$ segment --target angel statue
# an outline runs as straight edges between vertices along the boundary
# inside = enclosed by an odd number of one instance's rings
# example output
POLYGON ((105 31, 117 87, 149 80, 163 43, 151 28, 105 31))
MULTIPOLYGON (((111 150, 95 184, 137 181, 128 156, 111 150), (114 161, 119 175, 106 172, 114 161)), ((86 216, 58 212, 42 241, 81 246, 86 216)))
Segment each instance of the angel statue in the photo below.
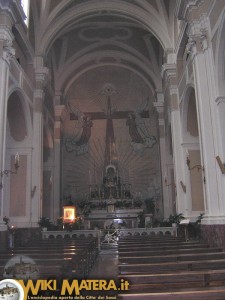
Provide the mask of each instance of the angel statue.
POLYGON ((78 135, 71 138, 67 138, 65 142, 66 151, 69 152, 73 152, 73 151, 77 154, 75 155, 80 155, 84 154, 88 152, 88 143, 91 136, 91 128, 93 125, 93 123, 89 115, 86 115, 79 110, 79 109, 74 106, 70 104, 68 104, 70 111, 74 113, 74 114, 78 119, 78 125, 74 127, 77 129, 80 129, 78 135))
POLYGON ((151 135, 146 127, 144 120, 141 116, 141 113, 147 108, 149 101, 148 97, 144 102, 142 102, 140 106, 137 108, 136 112, 130 112, 127 119, 126 124, 129 128, 129 132, 131 139, 131 144, 135 152, 140 153, 138 154, 143 154, 145 148, 152 148, 156 143, 157 142, 156 137, 151 135))

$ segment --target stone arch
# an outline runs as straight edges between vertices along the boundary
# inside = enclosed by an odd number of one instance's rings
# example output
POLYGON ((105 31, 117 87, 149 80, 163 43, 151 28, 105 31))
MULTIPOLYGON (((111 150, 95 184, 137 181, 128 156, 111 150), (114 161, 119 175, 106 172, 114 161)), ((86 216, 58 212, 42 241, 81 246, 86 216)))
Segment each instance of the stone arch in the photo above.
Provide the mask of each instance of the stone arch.
POLYGON ((182 128, 184 140, 186 143, 190 139, 198 138, 198 128, 197 111, 195 94, 195 90, 193 86, 194 85, 188 84, 184 93, 183 101, 181 111, 182 128))
MULTIPOLYGON (((65 68, 67 72, 63 71, 57 78, 56 84, 60 90, 62 90, 66 93, 67 91, 76 79, 86 72, 92 70, 90 69, 96 68, 95 58, 96 58, 102 55, 105 57, 109 56, 110 57, 116 53, 111 51, 102 53, 98 51, 99 52, 89 54, 84 56, 85 57, 80 57, 75 60, 69 60, 65 68), (71 78, 71 80, 67 81, 67 78, 71 78)), ((161 89, 161 83, 158 76, 151 71, 150 66, 146 63, 142 62, 133 56, 123 53, 125 54, 120 54, 120 58, 123 58, 132 63, 133 66, 138 66, 138 68, 132 67, 123 63, 123 64, 116 61, 113 63, 106 63, 100 62, 97 67, 106 66, 104 65, 110 66, 110 65, 127 69, 133 72, 142 78, 144 82, 148 85, 154 95, 155 89, 161 89), (141 67, 141 73, 140 69, 141 67)))
POLYGON ((109 11, 116 15, 123 16, 136 22, 137 22, 154 34, 164 49, 168 49, 172 47, 172 45, 167 32, 167 27, 162 25, 153 13, 149 19, 149 13, 146 12, 129 3, 123 3, 122 1, 118 7, 118 4, 111 1, 104 1, 104 3, 85 3, 79 6, 71 7, 69 11, 65 14, 62 13, 59 15, 60 10, 62 9, 64 4, 58 5, 57 9, 53 11, 49 19, 48 29, 41 39, 38 47, 37 52, 40 55, 47 53, 56 38, 62 34, 62 30, 71 26, 78 20, 89 17, 96 14, 100 11, 109 11), (51 25, 53 21, 57 16, 57 21, 56 19, 53 27, 51 25))
POLYGON ((10 132, 14 131, 12 137, 15 141, 20 142, 24 141, 25 138, 30 138, 32 134, 32 128, 31 111, 29 105, 27 101, 25 101, 25 96, 24 92, 20 89, 19 88, 15 88, 10 91, 8 98, 7 105, 7 116, 9 128, 10 132), (10 112, 10 117, 9 115, 10 112))
POLYGON ((32 131, 31 110, 24 94, 22 90, 18 88, 14 88, 9 92, 9 96, 7 100, 7 118, 6 141, 5 145, 6 149, 5 164, 5 168, 14 171, 15 155, 17 152, 20 156, 19 167, 17 174, 13 174, 4 179, 4 187, 6 202, 5 200, 6 205, 4 206, 5 214, 9 216, 11 220, 16 226, 19 222, 28 223, 30 206, 29 197, 29 192, 30 172, 29 167, 30 163, 31 151, 30 143, 32 136, 32 131))

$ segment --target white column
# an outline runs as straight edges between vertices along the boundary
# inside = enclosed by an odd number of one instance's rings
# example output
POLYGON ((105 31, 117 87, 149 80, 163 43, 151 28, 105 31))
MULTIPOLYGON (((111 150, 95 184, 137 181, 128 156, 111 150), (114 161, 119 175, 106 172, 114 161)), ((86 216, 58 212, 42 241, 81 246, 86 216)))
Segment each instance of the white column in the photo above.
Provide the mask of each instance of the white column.
POLYGON ((48 73, 48 69, 43 66, 43 60, 41 57, 36 57, 35 61, 36 89, 34 93, 34 103, 33 126, 33 142, 32 165, 32 188, 36 187, 35 192, 32 198, 31 207, 31 222, 32 226, 37 226, 37 222, 38 222, 42 214, 43 187, 43 111, 44 91, 44 87, 47 82, 48 73))
POLYGON ((218 146, 216 124, 216 112, 217 108, 214 99, 216 99, 216 91, 214 78, 215 78, 212 50, 209 44, 208 29, 208 22, 207 18, 204 18, 199 21, 191 23, 189 27, 189 38, 188 49, 192 55, 197 108, 200 137, 200 150, 203 167, 204 166, 206 182, 204 185, 204 192, 206 213, 202 223, 207 224, 225 223, 225 207, 224 196, 221 197, 218 186, 218 181, 220 181, 220 175, 218 165, 215 158, 216 158, 218 150, 218 146))
MULTIPOLYGON (((6 134, 6 129, 7 111, 8 89, 9 70, 10 60, 14 58, 15 52, 14 48, 12 48, 13 35, 11 31, 8 26, 1 25, 0 28, 0 171, 4 170, 5 166, 5 156, 6 134)), ((4 194, 3 196, 4 189, 0 189, 0 221, 3 216, 3 210, 4 202, 3 204, 4 194)), ((2 181, 5 178, 1 178, 2 181)))
MULTIPOLYGON (((174 172, 176 188, 176 209, 177 213, 182 213, 186 216, 189 216, 189 211, 187 197, 186 191, 187 192, 185 176, 186 160, 184 156, 184 151, 182 148, 182 125, 180 116, 178 91, 177 87, 176 76, 176 64, 163 64, 163 76, 168 93, 167 94, 169 98, 168 100, 171 116, 171 128, 172 136, 173 154, 174 172)), ((189 202, 191 201, 189 198, 189 202)))

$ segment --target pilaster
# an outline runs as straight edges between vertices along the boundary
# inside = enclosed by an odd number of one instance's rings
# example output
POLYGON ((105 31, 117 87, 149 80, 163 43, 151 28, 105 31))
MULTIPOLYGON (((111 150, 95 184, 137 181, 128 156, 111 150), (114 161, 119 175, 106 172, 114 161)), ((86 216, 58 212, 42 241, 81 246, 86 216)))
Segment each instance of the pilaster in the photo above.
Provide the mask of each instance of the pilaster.
POLYGON ((162 68, 162 76, 164 81, 165 91, 167 94, 169 104, 169 108, 171 116, 171 131, 172 135, 173 155, 173 160, 175 177, 176 193, 176 211, 179 213, 183 213, 184 215, 188 215, 186 196, 186 191, 185 168, 185 158, 183 157, 182 140, 182 126, 180 116, 179 102, 176 73, 176 64, 164 64, 162 68))
MULTIPOLYGON (((0 170, 3 170, 5 166, 5 155, 6 135, 6 131, 7 109, 8 89, 9 71, 10 61, 14 58, 15 50, 12 46, 13 37, 14 38, 9 26, 0 25, 0 71, 1 69, 0 76, 0 146, 0 170)), ((4 191, 2 188, 0 191, 0 220, 3 216, 3 208, 4 202, 3 204, 4 194, 3 196, 4 191)))
POLYGON ((206 181, 204 185, 204 195, 206 212, 202 224, 208 224, 225 223, 225 204, 224 191, 220 191, 221 181, 221 176, 219 168, 216 161, 216 157, 218 153, 217 108, 216 103, 213 99, 216 99, 216 93, 215 74, 212 51, 209 36, 210 27, 208 18, 204 15, 197 21, 190 22, 188 30, 189 40, 188 49, 192 57, 194 76, 196 100, 199 129, 200 143, 201 163, 204 168, 204 174, 206 181))
POLYGON ((32 167, 32 186, 36 188, 35 193, 33 194, 31 206, 32 206, 31 211, 32 211, 31 222, 33 226, 37 226, 37 223, 42 214, 43 189, 43 109, 45 92, 44 91, 45 87, 48 83, 49 75, 49 71, 43 64, 43 57, 35 57, 35 70, 36 88, 34 92, 34 100, 33 123, 33 144, 32 167))
MULTIPOLYGON (((61 151, 62 144, 61 140, 62 136, 63 122, 65 118, 66 114, 65 105, 55 105, 55 116, 54 137, 54 164, 53 185, 54 196, 53 209, 54 215, 53 217, 55 221, 62 213, 61 188, 61 178, 60 174, 62 173, 61 164, 61 151)), ((60 95, 56 95, 55 103, 59 103, 62 101, 58 101, 60 96, 61 99, 61 93, 60 95)))
POLYGON ((161 164, 160 163, 162 178, 163 198, 163 214, 164 218, 170 217, 169 216, 171 212, 171 207, 170 202, 169 191, 166 185, 166 183, 164 179, 164 174, 167 174, 166 155, 166 149, 165 134, 165 130, 164 109, 164 96, 162 92, 157 92, 156 97, 158 102, 154 102, 154 106, 157 111, 158 115, 159 136, 159 137, 161 164))

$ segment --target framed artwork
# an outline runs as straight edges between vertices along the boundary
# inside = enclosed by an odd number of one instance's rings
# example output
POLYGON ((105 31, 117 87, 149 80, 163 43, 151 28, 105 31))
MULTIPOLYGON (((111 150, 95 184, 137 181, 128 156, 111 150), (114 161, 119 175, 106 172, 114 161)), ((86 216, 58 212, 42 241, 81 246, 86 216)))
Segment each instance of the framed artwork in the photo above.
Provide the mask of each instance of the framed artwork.
POLYGON ((76 207, 74 206, 64 206, 63 209, 63 219, 64 223, 70 223, 74 221, 75 221, 76 217, 76 207))

